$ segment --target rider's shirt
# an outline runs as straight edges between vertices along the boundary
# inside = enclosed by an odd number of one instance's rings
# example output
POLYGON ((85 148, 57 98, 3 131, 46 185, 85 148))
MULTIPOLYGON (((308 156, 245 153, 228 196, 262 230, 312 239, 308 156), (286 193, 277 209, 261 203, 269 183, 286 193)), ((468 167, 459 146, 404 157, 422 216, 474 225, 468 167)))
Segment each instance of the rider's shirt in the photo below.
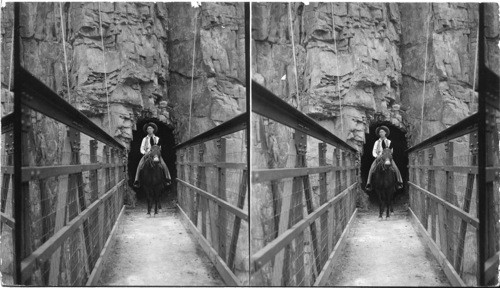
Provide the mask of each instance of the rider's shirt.
POLYGON ((144 137, 141 144, 140 151, 143 155, 144 154, 148 153, 151 149, 151 140, 153 140, 154 144, 158 144, 160 138, 154 135, 150 137, 149 135, 145 137, 144 137))
POLYGON ((378 139, 375 143, 372 152, 373 157, 377 158, 378 157, 382 154, 384 148, 389 148, 392 150, 393 148, 391 144, 391 140, 390 140, 386 138, 383 142, 382 139, 378 139))

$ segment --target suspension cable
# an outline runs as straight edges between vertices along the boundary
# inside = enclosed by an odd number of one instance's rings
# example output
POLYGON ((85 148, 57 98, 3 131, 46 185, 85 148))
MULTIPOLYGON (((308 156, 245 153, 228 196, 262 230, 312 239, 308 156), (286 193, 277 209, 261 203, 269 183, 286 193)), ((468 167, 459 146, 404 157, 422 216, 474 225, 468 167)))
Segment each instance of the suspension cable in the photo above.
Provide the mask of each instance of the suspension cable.
MULTIPOLYGON (((14 25, 12 25, 12 43, 10 56, 9 71, 8 93, 9 92, 8 94, 10 94, 11 90, 12 75, 13 67, 13 61, 14 51, 13 47, 14 39, 14 25)), ((9 108, 10 102, 10 95, 7 95, 6 104, 6 108, 10 110, 9 108)), ((13 111, 9 111, 7 112, 11 112, 13 111)))
POLYGON ((475 56, 475 61, 473 75, 473 93, 475 90, 476 79, 476 75, 478 60, 478 54, 479 48, 478 50, 479 36, 479 25, 477 25, 476 47, 475 56))
POLYGON ((296 89, 296 93, 297 107, 294 108, 298 108, 300 103, 299 98, 299 89, 298 80, 297 65, 295 48, 294 37, 294 33, 292 16, 291 9, 291 2, 288 2, 289 21, 290 27, 291 40, 292 44, 292 49, 294 64, 295 81, 296 89))
POLYGON ((100 32, 101 40, 101 44, 103 56, 104 66, 104 82, 106 94, 107 107, 108 121, 108 126, 109 132, 111 135, 111 118, 109 106, 109 97, 107 79, 106 68, 107 70, 106 60, 105 49, 103 37, 102 23, 101 14, 101 3, 99 2, 98 1, 99 19, 100 32))
MULTIPOLYGON (((342 109, 342 99, 340 89, 340 77, 339 73, 338 52, 336 38, 335 27, 334 6, 333 8, 334 3, 332 1, 331 3, 332 24, 332 34, 333 36, 335 53, 336 57, 335 56, 336 62, 336 69, 337 79, 336 83, 339 99, 340 123, 341 121, 341 137, 339 138, 342 138, 344 134, 343 116, 342 109)), ((346 138, 347 140, 347 135, 346 138)))
POLYGON ((62 2, 59 2, 59 8, 61 25, 62 39, 63 49, 64 59, 67 87, 68 102, 71 103, 70 83, 69 80, 69 73, 67 61, 66 46, 65 37, 65 33, 63 17, 62 6, 62 2))
POLYGON ((198 15, 196 15, 196 10, 195 12, 195 16, 193 43, 193 50, 192 63, 191 84, 191 89, 189 106, 189 110, 188 131, 188 138, 191 138, 191 127, 192 109, 193 99, 194 79, 195 62, 196 50, 196 38, 198 15))
POLYGON ((422 141, 423 133, 423 123, 425 100, 426 79, 427 75, 426 76, 427 71, 428 45, 430 21, 431 17, 431 3, 429 3, 429 9, 427 23, 426 43, 425 48, 424 70, 424 77, 423 81, 424 81, 423 85, 422 98, 421 112, 420 131, 420 142, 422 141))

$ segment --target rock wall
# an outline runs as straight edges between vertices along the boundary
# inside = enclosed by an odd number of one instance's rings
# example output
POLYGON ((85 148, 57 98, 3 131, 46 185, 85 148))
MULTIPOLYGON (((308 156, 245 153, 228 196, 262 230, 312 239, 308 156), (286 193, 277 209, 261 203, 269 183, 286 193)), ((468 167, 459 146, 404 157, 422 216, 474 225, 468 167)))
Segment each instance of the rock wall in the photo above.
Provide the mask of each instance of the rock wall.
MULTIPOLYGON (((66 37, 66 48, 70 87, 70 102, 107 131, 110 127, 112 135, 126 145, 130 143, 137 118, 154 117, 174 128, 178 142, 188 139, 187 132, 189 112, 193 43, 194 21, 197 20, 196 38, 195 73, 191 135, 196 135, 245 111, 244 18, 243 3, 205 3, 199 8, 192 8, 190 3, 100 3, 63 3, 63 20, 66 37), (103 54, 99 21, 101 21, 104 46, 103 54), (108 101, 111 118, 108 120, 108 101)), ((48 86, 62 96, 68 99, 62 41, 61 22, 58 3, 26 3, 21 6, 22 63, 32 73, 48 86)), ((3 86, 8 86, 13 16, 13 6, 9 4, 2 11, 2 63, 9 63, 1 67, 3 86)))
MULTIPOLYGON (((375 114, 379 114, 399 127, 404 127, 402 113, 399 108, 401 77, 401 59, 399 54, 400 30, 399 8, 396 4, 334 3, 311 3, 307 5, 295 2, 292 6, 293 26, 297 64, 299 90, 298 103, 299 109, 329 128, 337 136, 358 147, 362 146, 369 122, 373 119, 375 114), (340 108, 342 104, 342 109, 344 132, 342 133, 340 117, 340 108)), ((283 98, 296 97, 295 78, 287 4, 273 3, 253 3, 253 9, 253 79, 261 82, 273 92, 283 98)))
POLYGON ((193 136, 205 131, 245 111, 246 104, 245 75, 244 11, 242 3, 212 3, 208 2, 202 4, 201 8, 192 9, 189 3, 171 3, 167 5, 169 13, 169 32, 168 51, 171 61, 169 68, 170 79, 169 84, 169 98, 173 105, 174 116, 179 140, 187 140, 189 127, 189 108, 191 96, 191 82, 193 62, 193 34, 196 28, 194 84, 192 97, 193 101, 191 120, 191 135, 193 136))
MULTIPOLYGON (((410 146, 439 132, 456 123, 477 111, 477 94, 473 90, 477 85, 478 80, 474 73, 477 42, 478 24, 478 4, 472 3, 434 3, 430 4, 418 3, 404 3, 399 5, 402 20, 401 55, 403 61, 402 74, 402 88, 401 93, 402 109, 407 110, 408 138, 410 146), (422 118, 422 103, 424 103, 423 114, 423 124, 425 128, 420 137, 420 122, 422 118), (424 85, 425 78, 425 98, 422 98, 424 85), (427 49, 427 63, 425 63, 425 53, 427 49)), ((498 4, 492 4, 487 10, 493 17, 489 20, 497 30, 490 31, 488 44, 489 50, 487 58, 494 71, 499 71, 498 54, 498 14, 490 11, 498 11, 498 4)))

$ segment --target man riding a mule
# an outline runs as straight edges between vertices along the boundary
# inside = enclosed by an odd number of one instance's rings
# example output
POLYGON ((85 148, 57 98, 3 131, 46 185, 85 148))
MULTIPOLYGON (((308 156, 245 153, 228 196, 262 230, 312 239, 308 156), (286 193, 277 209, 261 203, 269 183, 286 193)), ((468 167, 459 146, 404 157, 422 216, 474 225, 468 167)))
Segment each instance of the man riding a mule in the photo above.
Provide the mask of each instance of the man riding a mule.
MULTIPOLYGON (((375 143, 372 152, 373 156, 376 158, 373 162, 370 169, 367 181, 366 190, 368 191, 372 191, 371 182, 372 174, 376 166, 377 159, 381 156, 384 149, 391 149, 392 153, 393 149, 391 141, 385 137, 389 136, 390 132, 389 128, 385 126, 381 126, 376 129, 376 134, 380 137, 375 143)), ((403 187, 403 181, 400 172, 393 159, 391 159, 391 163, 392 167, 396 174, 397 178, 397 188, 400 189, 403 187)))
MULTIPOLYGON (((147 133, 147 136, 144 137, 141 144, 140 151, 144 156, 141 159, 138 165, 137 169, 134 183, 134 187, 139 188, 141 184, 140 185, 139 178, 140 172, 145 164, 145 160, 152 147, 159 144, 160 138, 154 134, 158 131, 158 127, 155 123, 149 122, 143 126, 143 131, 147 133)), ((170 182, 170 176, 169 171, 166 164, 162 158, 163 157, 159 157, 161 166, 162 166, 165 177, 164 182, 167 186, 170 182)))

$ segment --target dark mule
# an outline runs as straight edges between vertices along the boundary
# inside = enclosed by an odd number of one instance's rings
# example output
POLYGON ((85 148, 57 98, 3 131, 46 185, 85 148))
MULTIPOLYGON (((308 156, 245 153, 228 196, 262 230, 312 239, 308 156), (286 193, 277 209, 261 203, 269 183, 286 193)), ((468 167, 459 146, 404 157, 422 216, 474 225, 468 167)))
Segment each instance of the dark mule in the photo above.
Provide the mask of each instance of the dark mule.
POLYGON ((139 178, 143 192, 146 194, 148 207, 147 214, 150 215, 151 209, 154 200, 155 210, 155 215, 158 214, 158 208, 161 209, 160 198, 161 192, 164 187, 164 174, 163 169, 160 163, 161 151, 161 146, 153 145, 150 152, 146 156, 144 166, 140 173, 139 178))
POLYGON ((379 216, 381 219, 383 214, 384 208, 384 204, 386 209, 386 218, 390 217, 389 208, 391 213, 393 210, 392 203, 394 195, 396 191, 396 185, 397 181, 395 172, 392 167, 391 160, 392 162, 392 154, 391 149, 387 148, 383 150, 383 151, 381 156, 375 160, 376 162, 372 177, 373 189, 377 193, 379 200, 379 216))

